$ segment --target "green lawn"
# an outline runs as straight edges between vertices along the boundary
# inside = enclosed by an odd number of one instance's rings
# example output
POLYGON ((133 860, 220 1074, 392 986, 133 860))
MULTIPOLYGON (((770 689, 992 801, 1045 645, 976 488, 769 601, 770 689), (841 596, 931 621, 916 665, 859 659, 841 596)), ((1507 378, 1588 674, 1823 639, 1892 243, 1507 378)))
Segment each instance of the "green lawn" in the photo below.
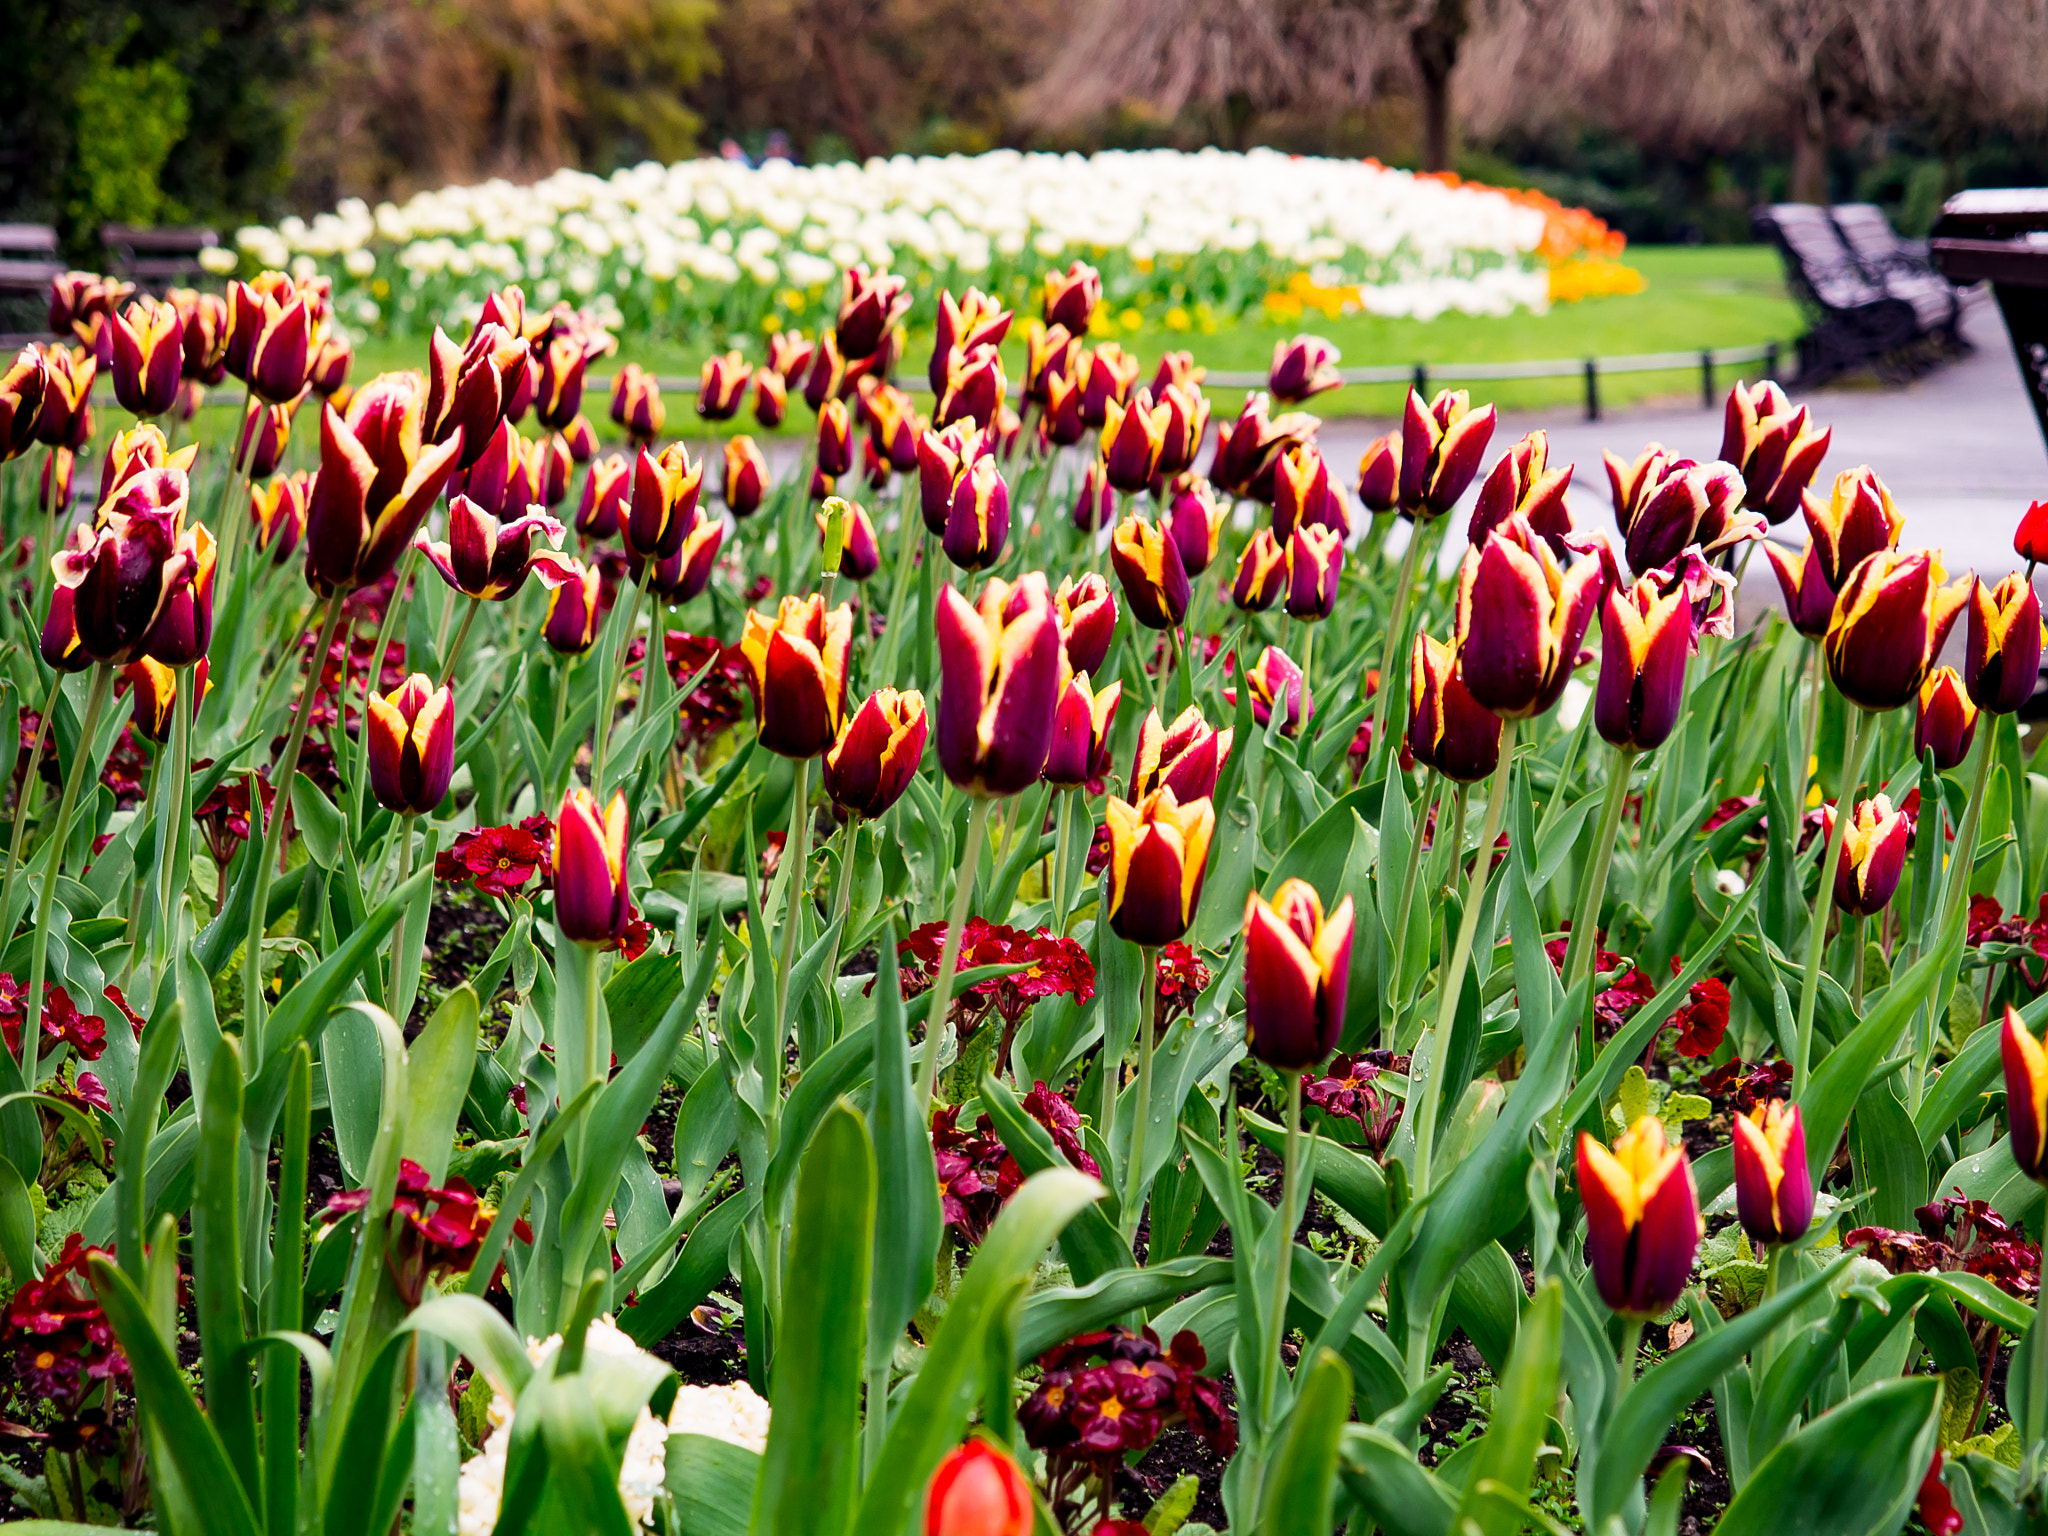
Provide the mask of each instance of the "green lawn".
MULTIPOLYGON (((1787 294, 1777 253, 1760 246, 1632 247, 1623 258, 1647 279, 1643 293, 1557 304, 1542 316, 1519 312, 1503 319, 1450 314, 1431 321, 1352 316, 1325 321, 1311 313, 1299 325, 1251 321, 1221 326, 1207 334, 1145 324, 1122 338, 1150 367, 1164 350, 1184 346, 1216 370, 1263 370, 1276 339, 1306 328, 1331 339, 1349 366, 1427 364, 1435 382, 1456 386, 1455 364, 1526 359, 1572 359, 1791 342, 1802 326, 1787 294)), ((1697 395, 1698 370, 1606 376, 1599 386, 1604 407, 1697 395)), ((1583 398, 1583 382, 1576 378, 1474 382, 1474 393, 1509 410, 1575 403, 1583 398)), ((1317 399, 1313 408, 1324 417, 1395 415, 1404 385, 1348 387, 1317 399)), ((622 337, 617 361, 637 361, 667 377, 694 376, 702 354, 653 338, 622 337)), ((358 343, 357 378, 383 369, 421 365, 425 348, 420 338, 366 337, 358 343)), ((930 340, 913 336, 904 370, 921 375, 930 340)), ((1211 391, 1219 415, 1236 412, 1243 391, 1211 391)), ((670 399, 671 423, 694 425, 688 399, 670 399)), ((807 430, 809 413, 796 411, 791 425, 807 430)), ((607 374, 616 363, 606 361, 593 371, 607 374)), ((1013 378, 1023 359, 1011 363, 1013 378)))

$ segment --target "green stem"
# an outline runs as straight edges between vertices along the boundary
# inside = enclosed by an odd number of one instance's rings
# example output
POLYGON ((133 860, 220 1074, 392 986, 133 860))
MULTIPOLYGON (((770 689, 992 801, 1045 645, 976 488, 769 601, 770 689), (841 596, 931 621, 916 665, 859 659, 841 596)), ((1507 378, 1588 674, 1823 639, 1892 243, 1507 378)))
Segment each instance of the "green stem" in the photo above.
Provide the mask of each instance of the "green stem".
MULTIPOLYGON (((165 817, 169 843, 159 835, 158 857, 161 882, 158 911, 159 928, 155 938, 155 974, 160 978, 177 932, 175 913, 184 889, 190 821, 165 817)), ((192 722, 198 705, 196 666, 178 667, 172 733, 171 799, 179 808, 190 805, 185 791, 179 788, 190 775, 192 722)))
POLYGON ((883 1445, 886 1440, 889 1420, 888 1397, 890 1370, 887 1363, 870 1369, 867 1374, 863 1459, 864 1475, 871 1476, 879 1461, 883 1445))
MULTIPOLYGON (((1302 676, 1303 718, 1299 727, 1305 734, 1308 723, 1305 717, 1311 701, 1310 671, 1312 662, 1317 623, 1306 620, 1299 664, 1302 676)), ((1280 704, 1284 710, 1285 704, 1284 699, 1280 704)))
MULTIPOLYGON (((408 946, 408 913, 401 911, 396 931, 396 942, 392 951, 387 1001, 402 1031, 407 1021, 396 1012, 401 1002, 402 971, 408 946)), ((396 891, 403 887, 411 871, 413 815, 401 814, 397 819, 396 871, 392 890, 396 891)))
POLYGON ((919 1109, 918 1125, 929 1124, 940 1042, 945 1026, 964 926, 993 799, 977 796, 971 812, 946 931, 926 1022, 924 1046, 918 1065, 915 1096, 919 1109))
POLYGON ((918 533, 922 527, 921 506, 913 501, 911 488, 917 484, 916 479, 908 479, 904 493, 899 499, 899 541, 887 613, 888 625, 885 633, 882 663, 876 674, 878 681, 885 684, 895 684, 901 637, 905 627, 905 601, 915 560, 918 533))
POLYGON ((1849 819, 1854 815, 1855 797, 1863 778, 1867 746, 1875 731, 1868 728, 1862 711, 1853 709, 1846 722, 1843 781, 1839 787, 1835 810, 1820 869, 1818 886, 1813 899, 1796 1026, 1793 1093, 1795 1098, 1805 1089, 1811 1058, 1811 1041, 1818 982, 1833 901, 1835 877, 1849 819))
MULTIPOLYGON (((1943 932, 1966 902, 1973 873, 1977 839, 1994 749, 1994 731, 1985 731, 1981 745, 1970 797, 1948 866, 1940 922, 1935 930, 1937 935, 1943 932)), ((1937 808, 1937 830, 1940 819, 1937 808)))
MULTIPOLYGON (((576 1092, 591 1084, 603 1082, 608 1074, 609 1060, 600 1060, 601 1035, 598 949, 592 945, 572 942, 568 947, 575 953, 582 985, 582 1040, 583 1074, 576 1092)), ((575 1172, 581 1173, 581 1155, 589 1122, 587 1115, 580 1119, 574 1130, 573 1140, 578 1154, 575 1172)))
POLYGON ((629 582, 630 594, 627 600, 627 617, 616 646, 607 652, 601 686, 601 695, 594 725, 594 744, 590 784, 594 794, 602 795, 603 790, 610 731, 627 650, 638 619, 644 592, 638 584, 629 582))
MULTIPOLYGON (((142 914, 142 903, 149 884, 142 880, 134 880, 131 884, 124 931, 127 942, 127 952, 124 958, 119 985, 125 993, 131 982, 138 949, 137 932, 142 914)), ((153 816, 160 781, 164 748, 160 743, 152 754, 141 805, 153 816)), ((157 860, 166 861, 162 845, 167 824, 160 819, 153 832, 157 860)), ((173 706, 174 712, 183 701, 174 694, 173 706)))
MULTIPOLYGON (((1567 992, 1593 970, 1597 951, 1598 917, 1604 897, 1634 757, 1631 751, 1617 746, 1591 860, 1582 874, 1580 896, 1576 909, 1563 972, 1563 983, 1567 992)), ((1593 994, 1590 986, 1580 1025, 1580 1059, 1582 1070, 1591 1063, 1595 1048, 1593 994)))
POLYGON ((1054 917, 1054 931, 1059 936, 1065 937, 1067 924, 1066 895, 1067 874, 1070 855, 1071 827, 1074 814, 1074 796, 1079 792, 1070 788, 1058 791, 1057 827, 1051 907, 1054 917))
POLYGON ((1858 915, 1854 929, 1855 950, 1853 975, 1852 1010, 1858 1017, 1862 1014, 1866 978, 1867 916, 1858 915))
POLYGON ((1125 1174, 1122 1217, 1123 1232, 1127 1241, 1135 1234, 1143 1179, 1143 1162, 1148 1128, 1155 1048, 1155 1020, 1157 1011, 1158 959, 1156 948, 1141 947, 1141 961, 1144 971, 1139 1018, 1139 1071, 1135 1120, 1132 1127, 1125 1174))
POLYGON ((1266 1341, 1261 1360, 1260 1412, 1269 1429, 1277 1423, 1276 1400, 1279 1388, 1290 1288, 1293 1233, 1290 1227, 1297 1195, 1302 1127, 1302 1073, 1289 1070, 1289 1100, 1287 1109, 1280 1206, 1276 1215, 1275 1262, 1266 1341))
POLYGON ((1404 551, 1398 575, 1393 608, 1383 650, 1372 741, 1377 749, 1383 747, 1386 739, 1387 716, 1394 689, 1392 685, 1394 670, 1408 643, 1405 630, 1423 537, 1423 525, 1419 520, 1410 523, 1411 536, 1404 551))
POLYGON ((1635 1382, 1642 1336, 1646 1320, 1642 1317, 1625 1313, 1622 1317, 1623 1335, 1618 1357, 1618 1374, 1615 1401, 1616 1411, 1635 1382))
MULTIPOLYGON (((11 911, 11 891, 20 866, 20 855, 25 833, 27 807, 33 793, 40 785, 40 759, 50 731, 50 723, 59 700, 65 673, 54 673, 39 721, 14 811, 4 881, 0 881, 0 921, 11 911)), ((4 937, 11 940, 11 929, 4 937)))
POLYGON ((788 1036, 790 999, 788 993, 790 975, 796 957, 802 899, 808 885, 810 760, 806 758, 795 760, 790 819, 782 861, 784 894, 780 919, 782 927, 779 961, 775 981, 776 1031, 773 1061, 780 1062, 788 1036))
POLYGON ((443 687, 451 682, 459 657, 482 604, 482 599, 472 597, 446 657, 440 682, 443 687))
POLYGON ((1400 1006, 1403 995, 1402 976, 1406 937, 1412 913, 1412 902, 1422 860, 1423 835, 1431 809, 1440 790, 1442 779, 1437 770, 1431 769, 1425 779, 1424 792, 1411 828, 1410 840, 1396 912, 1396 928, 1390 936, 1391 950, 1386 1008, 1381 1019, 1381 1046, 1390 1050, 1394 1048, 1400 1006))

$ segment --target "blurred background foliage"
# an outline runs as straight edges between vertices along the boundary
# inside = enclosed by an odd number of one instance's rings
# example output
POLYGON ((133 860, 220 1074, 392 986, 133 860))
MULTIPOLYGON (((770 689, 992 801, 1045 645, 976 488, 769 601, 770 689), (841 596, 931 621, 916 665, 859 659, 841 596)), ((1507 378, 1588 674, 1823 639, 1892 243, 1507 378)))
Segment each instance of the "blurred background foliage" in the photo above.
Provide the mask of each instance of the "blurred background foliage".
POLYGON ((1638 241, 1744 240, 1749 206, 1776 198, 1877 200, 1908 232, 1921 232, 1954 189, 2048 180, 2048 0, 1381 0, 630 0, 0 0, 0 217, 57 223, 74 255, 88 259, 102 222, 232 224, 494 175, 526 179, 567 163, 598 171, 737 145, 755 156, 778 133, 807 161, 903 152, 1266 144, 1302 152, 1360 155, 1541 190, 1594 211, 1638 241))

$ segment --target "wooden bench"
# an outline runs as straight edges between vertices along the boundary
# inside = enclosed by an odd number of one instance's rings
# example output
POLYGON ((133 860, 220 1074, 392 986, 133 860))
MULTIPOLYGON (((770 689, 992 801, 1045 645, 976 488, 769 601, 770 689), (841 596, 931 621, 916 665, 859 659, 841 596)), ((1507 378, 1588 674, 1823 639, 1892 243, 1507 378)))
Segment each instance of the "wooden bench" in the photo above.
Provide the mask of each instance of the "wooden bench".
POLYGON ((207 228, 147 228, 110 224, 101 228, 101 240, 111 256, 110 271, 145 287, 160 288, 192 280, 203 272, 198 253, 219 244, 219 234, 207 228))
POLYGON ((58 235, 49 225, 18 223, 0 223, 0 293, 46 295, 50 282, 67 268, 59 258, 58 235))
POLYGON ((1752 213, 1752 230, 1780 250, 1793 296, 1807 316, 1809 329, 1799 342, 1799 383, 1808 385, 1868 364, 1890 381, 1910 378, 1966 348, 1958 329, 1961 306, 1957 290, 1930 265, 1924 252, 1899 238, 1874 204, 1850 204, 1831 209, 1812 204, 1778 204, 1759 208, 1752 213))

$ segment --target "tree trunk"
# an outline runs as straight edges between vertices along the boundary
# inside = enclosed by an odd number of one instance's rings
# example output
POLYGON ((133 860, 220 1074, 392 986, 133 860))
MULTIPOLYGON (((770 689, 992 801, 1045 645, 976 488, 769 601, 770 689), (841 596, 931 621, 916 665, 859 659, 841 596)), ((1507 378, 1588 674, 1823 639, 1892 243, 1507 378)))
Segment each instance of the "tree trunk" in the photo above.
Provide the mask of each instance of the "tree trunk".
POLYGON ((1469 20, 1466 0, 1437 0, 1429 15, 1409 33, 1410 48, 1423 91, 1424 123, 1424 169, 1439 172, 1452 170, 1451 80, 1469 20))
POLYGON ((1828 201, 1827 153, 1828 139, 1825 105, 1810 79, 1799 100, 1794 104, 1790 186, 1791 200, 1802 203, 1823 204, 1828 201))

